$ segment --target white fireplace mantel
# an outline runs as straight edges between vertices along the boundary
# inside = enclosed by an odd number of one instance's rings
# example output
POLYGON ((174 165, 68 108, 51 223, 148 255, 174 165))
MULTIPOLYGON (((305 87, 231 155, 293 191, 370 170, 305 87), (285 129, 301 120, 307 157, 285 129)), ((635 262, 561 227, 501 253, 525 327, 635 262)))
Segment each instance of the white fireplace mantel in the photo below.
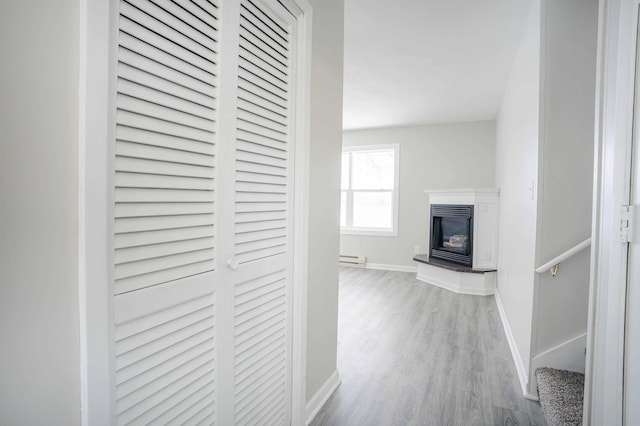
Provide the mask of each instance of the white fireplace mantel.
MULTIPOLYGON (((472 266, 470 271, 465 272, 463 268, 443 268, 430 262, 427 255, 416 256, 418 263, 418 279, 461 293, 486 295, 495 293, 495 278, 498 256, 498 224, 499 188, 424 190, 429 198, 429 213, 433 204, 462 205, 470 205, 474 206, 473 221, 473 231, 472 266), (426 257, 426 261, 418 259, 426 257)), ((431 247, 430 234, 427 247, 431 247)))
POLYGON ((497 206, 498 202, 499 192, 499 188, 482 188, 474 189, 467 188, 463 189, 431 190, 424 191, 428 196, 429 200, 429 204, 443 204, 466 205, 494 204, 497 206))

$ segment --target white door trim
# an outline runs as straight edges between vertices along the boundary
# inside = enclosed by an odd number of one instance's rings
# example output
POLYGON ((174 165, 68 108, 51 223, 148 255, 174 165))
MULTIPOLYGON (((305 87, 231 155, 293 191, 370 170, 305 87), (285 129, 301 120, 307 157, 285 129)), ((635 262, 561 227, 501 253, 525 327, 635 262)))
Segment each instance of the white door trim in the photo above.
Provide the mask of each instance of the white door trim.
POLYGON ((294 253, 293 276, 294 284, 293 288, 292 373, 292 395, 291 404, 292 410, 291 425, 303 425, 306 421, 306 402, 307 312, 308 266, 309 205, 310 135, 311 71, 312 35, 312 8, 308 0, 279 0, 297 19, 297 33, 296 94, 295 137, 294 166, 294 217, 293 230, 294 236, 293 249, 294 253))
POLYGON ((632 120, 633 116, 633 86, 638 0, 600 0, 595 114, 596 118, 595 136, 593 225, 592 232, 592 258, 587 341, 587 356, 583 424, 592 425, 622 425, 623 399, 623 373, 626 267, 626 245, 621 242, 619 232, 621 205, 627 204, 629 195, 629 174, 632 120))
POLYGON ((79 259, 78 266, 80 319, 81 416, 83 425, 107 425, 114 416, 115 404, 113 369, 113 298, 112 225, 111 215, 113 195, 109 189, 113 187, 113 165, 114 157, 110 141, 113 134, 114 112, 111 108, 114 104, 112 91, 114 75, 113 44, 115 30, 111 27, 115 10, 114 3, 106 0, 80 0, 80 28, 79 110, 78 123, 79 133, 78 164, 79 170, 78 193, 79 223, 79 259))
MULTIPOLYGON (((625 308, 625 335, 623 373, 623 424, 627 425, 636 424, 640 421, 640 407, 637 403, 640 396, 640 339, 638 339, 638 330, 634 327, 640 322, 640 299, 638 293, 640 278, 640 248, 637 240, 633 239, 627 245, 627 254, 625 308)), ((634 23, 634 76, 632 85, 633 103, 632 139, 629 160, 629 192, 628 205, 640 203, 640 157, 639 153, 640 145, 640 118, 638 114, 640 110, 640 72, 638 68, 640 61, 640 41, 638 37, 640 30, 640 2, 635 0, 633 12, 635 16, 634 23)))
MULTIPOLYGON (((79 226, 78 231, 79 247, 80 351, 82 425, 109 425, 115 417, 115 401, 113 369, 113 271, 112 222, 114 153, 110 142, 113 138, 115 103, 113 92, 115 77, 115 50, 116 30, 117 2, 105 0, 80 0, 79 31, 80 35, 79 104, 78 122, 79 142, 79 226)), ((292 424, 304 424, 306 417, 306 352, 308 253, 310 107, 311 52, 312 44, 312 9, 307 0, 280 0, 298 20, 298 37, 299 41, 297 95, 295 170, 294 263, 292 403, 292 424)))

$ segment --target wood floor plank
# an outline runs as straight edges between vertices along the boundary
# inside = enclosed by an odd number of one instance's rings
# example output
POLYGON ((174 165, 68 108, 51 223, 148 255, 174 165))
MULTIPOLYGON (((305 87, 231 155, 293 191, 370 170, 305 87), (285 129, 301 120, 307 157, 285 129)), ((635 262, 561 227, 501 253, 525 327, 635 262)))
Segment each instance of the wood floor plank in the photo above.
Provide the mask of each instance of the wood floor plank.
POLYGON ((416 280, 415 274, 342 267, 340 274, 340 291, 338 345, 338 368, 343 382, 310 425, 317 426, 434 425, 545 425, 539 404, 523 397, 493 297, 460 295, 416 280))

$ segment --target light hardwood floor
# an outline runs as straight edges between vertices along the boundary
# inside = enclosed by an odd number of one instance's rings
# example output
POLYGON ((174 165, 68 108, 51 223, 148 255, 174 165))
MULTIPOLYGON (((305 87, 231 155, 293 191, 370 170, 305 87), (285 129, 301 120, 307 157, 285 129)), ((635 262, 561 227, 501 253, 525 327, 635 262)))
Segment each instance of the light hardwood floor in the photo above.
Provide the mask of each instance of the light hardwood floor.
POLYGON ((338 350, 338 366, 342 383, 311 424, 316 425, 439 425, 545 425, 539 405, 523 398, 494 297, 460 295, 416 280, 415 274, 409 273, 342 268, 340 272, 338 350))

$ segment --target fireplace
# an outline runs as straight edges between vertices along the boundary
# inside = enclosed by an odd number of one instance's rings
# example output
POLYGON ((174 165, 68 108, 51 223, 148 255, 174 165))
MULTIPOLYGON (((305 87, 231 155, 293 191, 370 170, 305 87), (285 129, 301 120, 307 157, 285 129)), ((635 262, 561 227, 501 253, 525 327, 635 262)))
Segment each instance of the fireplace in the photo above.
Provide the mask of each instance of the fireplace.
POLYGON ((430 248, 429 257, 472 267, 473 251, 473 227, 474 205, 431 204, 431 209, 430 248))
POLYGON ((429 219, 428 253, 414 255, 413 259, 418 263, 417 279, 421 281, 459 293, 479 295, 489 295, 495 292, 498 247, 497 240, 499 192, 498 188, 488 188, 430 190, 425 191, 429 198, 428 221, 429 219))

